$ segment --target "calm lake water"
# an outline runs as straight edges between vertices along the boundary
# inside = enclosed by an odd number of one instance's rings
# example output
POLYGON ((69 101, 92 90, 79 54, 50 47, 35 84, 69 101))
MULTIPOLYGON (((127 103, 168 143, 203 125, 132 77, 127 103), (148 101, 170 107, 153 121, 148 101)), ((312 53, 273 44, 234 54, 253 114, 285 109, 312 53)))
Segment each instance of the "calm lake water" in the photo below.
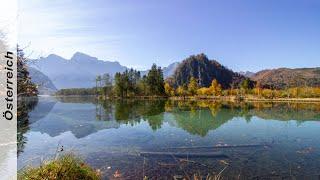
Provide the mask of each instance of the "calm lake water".
POLYGON ((38 165, 43 160, 52 158, 57 154, 67 153, 71 152, 80 156, 93 167, 101 170, 105 179, 112 178, 115 171, 119 170, 123 179, 141 179, 145 176, 155 179, 161 177, 170 179, 174 176, 191 176, 196 173, 203 175, 210 173, 217 174, 223 170, 222 175, 226 179, 256 179, 275 178, 320 179, 320 104, 312 103, 245 103, 235 104, 216 102, 196 101, 142 100, 135 100, 97 102, 94 98, 88 97, 40 97, 38 103, 29 114, 28 123, 19 129, 19 140, 18 169, 28 165, 38 165), (141 152, 168 152, 169 156, 161 155, 142 156, 141 152), (216 153, 224 156, 221 157, 196 157, 200 154, 216 153), (181 155, 195 154, 193 157, 175 157, 181 155), (57 152, 63 147, 63 152, 57 152), (250 145, 245 148, 241 145, 250 145))

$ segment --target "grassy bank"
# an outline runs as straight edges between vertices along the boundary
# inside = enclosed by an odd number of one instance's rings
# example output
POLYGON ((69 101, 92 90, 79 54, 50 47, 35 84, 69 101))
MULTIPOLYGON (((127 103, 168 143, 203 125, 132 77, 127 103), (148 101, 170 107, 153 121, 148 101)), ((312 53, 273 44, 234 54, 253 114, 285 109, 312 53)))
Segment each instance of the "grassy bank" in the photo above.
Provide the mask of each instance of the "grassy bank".
POLYGON ((40 179, 55 180, 60 179, 69 180, 80 179, 97 180, 101 179, 100 173, 96 171, 86 164, 79 158, 78 158, 73 155, 69 154, 59 157, 58 159, 46 162, 45 162, 38 167, 28 167, 23 169, 18 172, 18 178, 19 180, 40 179))

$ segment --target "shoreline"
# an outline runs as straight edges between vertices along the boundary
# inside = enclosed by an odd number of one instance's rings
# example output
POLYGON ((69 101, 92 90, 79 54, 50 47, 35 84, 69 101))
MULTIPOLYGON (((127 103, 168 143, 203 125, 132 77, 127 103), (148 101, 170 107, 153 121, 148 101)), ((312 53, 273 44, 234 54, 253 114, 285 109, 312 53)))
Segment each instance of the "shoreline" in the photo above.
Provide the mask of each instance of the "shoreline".
POLYGON ((169 99, 176 100, 215 100, 237 102, 320 102, 320 98, 275 98, 271 99, 252 97, 242 97, 244 98, 239 100, 236 96, 194 96, 188 96, 184 97, 172 96, 174 97, 169 97, 169 99))
MULTIPOLYGON (((123 97, 125 98, 117 97, 107 98, 99 96, 93 95, 84 95, 90 97, 95 97, 98 99, 104 100, 111 99, 137 99, 146 100, 159 99, 180 100, 200 100, 221 101, 242 102, 306 102, 304 103, 313 102, 320 102, 320 98, 277 98, 269 99, 265 98, 249 97, 243 97, 240 99, 235 96, 184 96, 186 97, 178 96, 143 96, 123 97)), ((51 95, 51 97, 83 97, 80 95, 69 95, 65 96, 57 95, 59 96, 51 95)), ((42 95, 38 96, 41 97, 41 96, 42 95)))

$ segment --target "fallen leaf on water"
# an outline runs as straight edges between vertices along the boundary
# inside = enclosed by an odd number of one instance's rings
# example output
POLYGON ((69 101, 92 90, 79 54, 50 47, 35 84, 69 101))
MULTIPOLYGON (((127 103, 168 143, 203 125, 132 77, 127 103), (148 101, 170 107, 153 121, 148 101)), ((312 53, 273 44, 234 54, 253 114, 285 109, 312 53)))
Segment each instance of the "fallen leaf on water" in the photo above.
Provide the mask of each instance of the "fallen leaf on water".
POLYGON ((228 165, 230 164, 225 160, 221 160, 219 161, 221 164, 228 165))
POLYGON ((183 178, 183 176, 179 175, 175 175, 173 176, 174 180, 179 180, 183 178))
POLYGON ((101 171, 102 170, 98 169, 97 168, 96 173, 98 176, 101 176, 101 171))
POLYGON ((114 174, 114 177, 117 178, 121 177, 121 174, 119 170, 116 170, 114 174))

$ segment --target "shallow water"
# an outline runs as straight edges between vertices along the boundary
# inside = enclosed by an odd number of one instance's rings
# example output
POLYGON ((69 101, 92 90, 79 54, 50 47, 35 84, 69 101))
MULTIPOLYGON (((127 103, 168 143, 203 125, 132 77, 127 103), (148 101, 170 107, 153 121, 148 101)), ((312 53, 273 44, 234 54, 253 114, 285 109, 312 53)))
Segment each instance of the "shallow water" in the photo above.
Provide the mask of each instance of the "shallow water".
POLYGON ((46 97, 40 97, 38 104, 29 114, 27 125, 19 129, 19 140, 18 169, 28 165, 38 165, 42 161, 63 153, 74 153, 84 158, 87 163, 100 170, 106 179, 113 177, 114 171, 119 170, 123 179, 141 179, 145 176, 155 179, 162 177, 170 179, 174 176, 191 176, 197 173, 202 175, 217 174, 223 170, 222 175, 225 179, 294 178, 318 179, 320 174, 320 104, 292 103, 244 103, 236 104, 201 101, 196 102, 159 100, 99 102, 89 97, 66 97, 62 98, 46 97), (141 156, 140 152, 163 152, 187 154, 198 153, 202 154, 215 152, 228 157, 190 157, 179 158, 172 156, 141 156), (241 145, 251 145, 248 147, 241 147, 241 145), (58 151, 63 147, 63 152, 58 151))

